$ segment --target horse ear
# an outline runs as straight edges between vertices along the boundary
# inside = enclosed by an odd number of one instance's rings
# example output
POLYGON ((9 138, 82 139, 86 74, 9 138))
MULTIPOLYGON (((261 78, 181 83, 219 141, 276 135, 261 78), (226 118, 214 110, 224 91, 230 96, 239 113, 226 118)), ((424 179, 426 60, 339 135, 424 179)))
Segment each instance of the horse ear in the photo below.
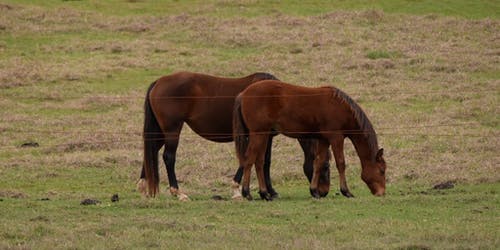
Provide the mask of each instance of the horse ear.
POLYGON ((379 149, 376 155, 376 161, 379 162, 383 162, 383 157, 382 159, 384 149, 382 148, 380 149, 379 149))

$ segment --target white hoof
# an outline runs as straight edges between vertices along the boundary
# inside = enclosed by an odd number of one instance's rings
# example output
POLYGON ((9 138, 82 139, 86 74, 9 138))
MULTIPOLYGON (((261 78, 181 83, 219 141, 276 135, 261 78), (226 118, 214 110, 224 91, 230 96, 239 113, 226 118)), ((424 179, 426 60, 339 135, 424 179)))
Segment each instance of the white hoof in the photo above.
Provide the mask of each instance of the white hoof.
POLYGON ((232 197, 233 200, 242 200, 243 198, 242 194, 241 193, 241 186, 237 183, 233 181, 232 185, 231 186, 233 194, 232 197))
POLYGON ((146 180, 142 178, 138 180, 136 186, 137 184, 137 189, 140 194, 141 192, 141 195, 147 197, 149 196, 147 190, 146 180))
POLYGON ((243 200, 243 195, 242 197, 241 193, 237 194, 235 194, 230 198, 233 200, 243 200))
POLYGON ((170 189, 170 193, 174 196, 179 197, 177 198, 181 201, 190 201, 190 198, 185 194, 179 191, 178 189, 174 188, 171 187, 170 189))
POLYGON ((180 193, 178 196, 179 201, 190 201, 190 199, 186 194, 180 193))

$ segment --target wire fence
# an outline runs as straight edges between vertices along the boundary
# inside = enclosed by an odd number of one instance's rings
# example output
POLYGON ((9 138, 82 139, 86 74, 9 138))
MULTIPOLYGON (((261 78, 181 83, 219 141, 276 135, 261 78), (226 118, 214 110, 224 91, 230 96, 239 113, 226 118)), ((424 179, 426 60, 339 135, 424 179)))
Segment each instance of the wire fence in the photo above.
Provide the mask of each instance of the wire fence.
MULTIPOLYGON (((107 140, 96 140, 79 142, 78 143, 92 145, 124 143, 141 143, 145 141, 153 141, 176 140, 183 138, 195 138, 204 137, 213 140, 231 140, 235 135, 244 136, 248 136, 248 133, 239 134, 227 133, 146 133, 139 131, 101 131, 80 129, 76 130, 38 129, 34 130, 14 129, 5 128, 1 131, 5 134, 7 132, 33 135, 40 135, 44 136, 53 135, 63 136, 65 138, 77 140, 79 136, 84 136, 84 138, 98 138, 106 136, 119 137, 107 140), (89 137, 88 134, 93 135, 89 137)), ((461 137, 487 138, 493 138, 497 142, 500 137, 500 133, 493 130, 482 133, 464 133, 455 131, 449 132, 440 132, 424 131, 424 129, 466 127, 473 128, 479 124, 472 122, 463 122, 465 123, 417 125, 411 126, 385 127, 377 128, 378 131, 377 136, 421 137, 461 137)), ((356 135, 373 133, 372 131, 354 130, 332 130, 328 131, 281 131, 280 134, 284 133, 297 136, 306 135, 333 134, 343 134, 356 135)), ((254 135, 275 135, 279 133, 273 131, 268 131, 264 132, 253 132, 254 135)), ((45 145, 43 146, 52 147, 74 145, 74 143, 63 143, 61 144, 45 145)), ((2 145, 0 148, 19 148, 19 145, 2 145)))
MULTIPOLYGON (((500 91, 500 88, 497 89, 479 90, 478 89, 460 90, 454 90, 438 91, 434 90, 424 91, 416 91, 406 92, 398 90, 391 91, 387 90, 381 91, 360 91, 362 92, 349 91, 351 95, 362 96, 374 96, 372 97, 390 95, 392 96, 396 94, 406 96, 437 95, 446 96, 462 94, 494 93, 496 91, 500 91)), ((139 99, 143 100, 145 98, 145 94, 143 95, 107 95, 77 96, 63 96, 67 99, 79 99, 83 98, 92 99, 123 99, 127 100, 134 99, 139 99)), ((175 100, 182 99, 207 99, 211 100, 216 99, 234 99, 236 95, 212 95, 208 96, 176 96, 154 97, 150 99, 171 99, 175 100)), ((263 98, 286 97, 290 98, 295 97, 310 97, 326 95, 332 95, 328 92, 326 93, 302 94, 276 95, 260 95, 244 96, 247 98, 263 98)), ((20 96, 14 98, 17 100, 43 99, 43 96, 31 96, 19 97, 20 96)), ((61 101, 57 98, 52 98, 56 101, 61 101)))
MULTIPOLYGON (((69 130, 63 129, 31 129, 5 128, 0 128, 1 134, 10 133, 19 133, 33 136, 38 135, 46 136, 49 135, 60 135, 67 137, 78 135, 82 135, 91 134, 95 137, 112 136, 120 137, 121 140, 107 140, 103 141, 83 142, 88 144, 111 143, 129 143, 141 142, 145 140, 160 140, 179 139, 180 133, 149 133, 145 134, 141 131, 107 131, 88 129, 73 129, 69 130), (147 137, 161 136, 160 138, 149 138, 147 137)), ((427 131, 433 128, 450 128, 478 126, 478 122, 464 122, 462 123, 434 124, 390 127, 380 127, 376 128, 378 136, 409 136, 448 137, 457 137, 498 138, 500 133, 492 130, 480 133, 459 133, 455 130, 448 132, 427 131)), ((393 94, 418 96, 421 95, 444 95, 448 96, 454 94, 468 94, 491 93, 496 90, 462 90, 460 91, 445 92, 435 91, 420 91, 404 92, 400 91, 358 92, 357 95, 365 96, 394 95, 393 94)), ((372 133, 371 131, 351 130, 333 130, 331 131, 287 131, 283 133, 298 135, 305 134, 315 135, 316 134, 363 134, 372 133)), ((234 95, 220 95, 218 96, 172 96, 157 98, 154 99, 170 99, 174 100, 197 99, 207 100, 226 99, 235 99, 234 95)), ((230 140, 235 136, 231 133, 207 133, 189 134, 183 133, 181 137, 205 137, 214 140, 230 140)), ((99 96, 88 96, 83 98, 98 99, 144 99, 143 95, 139 96, 133 95, 119 95, 115 96, 105 95, 99 96)), ((291 95, 279 96, 281 97, 313 97, 323 95, 331 95, 330 91, 329 93, 291 95)), ((249 98, 278 97, 271 95, 265 95, 263 96, 249 96, 249 98)), ((20 146, 4 145, 0 145, 0 148, 15 148, 20 146)), ((17 99, 38 99, 41 97, 20 97, 17 99)), ((268 134, 276 132, 257 132, 256 134, 268 134)), ((59 146, 64 144, 51 145, 54 146, 59 146)), ((82 98, 82 96, 74 97, 75 98, 82 98)), ((240 134, 244 136, 249 134, 240 134)))

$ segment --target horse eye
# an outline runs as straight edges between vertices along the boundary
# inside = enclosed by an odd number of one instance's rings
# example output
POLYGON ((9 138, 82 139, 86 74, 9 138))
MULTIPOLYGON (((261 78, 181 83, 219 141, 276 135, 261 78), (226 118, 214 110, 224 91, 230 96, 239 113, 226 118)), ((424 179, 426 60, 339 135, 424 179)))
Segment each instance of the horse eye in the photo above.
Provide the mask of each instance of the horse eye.
POLYGON ((380 171, 381 175, 385 175, 385 170, 384 169, 380 169, 380 171))

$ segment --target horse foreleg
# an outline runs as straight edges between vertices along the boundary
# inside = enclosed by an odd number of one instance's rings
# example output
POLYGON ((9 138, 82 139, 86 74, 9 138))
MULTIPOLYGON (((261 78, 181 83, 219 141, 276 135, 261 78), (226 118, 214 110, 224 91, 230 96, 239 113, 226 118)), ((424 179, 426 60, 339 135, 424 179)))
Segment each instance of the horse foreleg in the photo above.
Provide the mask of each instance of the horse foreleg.
POLYGON ((304 156, 303 171, 307 178, 309 182, 311 182, 313 173, 313 166, 315 157, 315 153, 316 149, 315 148, 316 144, 313 144, 314 139, 298 139, 300 145, 304 153, 304 156))
POLYGON ((331 145, 332 143, 332 149, 336 163, 336 166, 339 174, 340 188, 341 193, 346 197, 350 198, 355 196, 349 191, 349 190, 346 179, 345 172, 346 167, 344 155, 344 137, 342 136, 337 136, 336 138, 332 140, 331 145))

